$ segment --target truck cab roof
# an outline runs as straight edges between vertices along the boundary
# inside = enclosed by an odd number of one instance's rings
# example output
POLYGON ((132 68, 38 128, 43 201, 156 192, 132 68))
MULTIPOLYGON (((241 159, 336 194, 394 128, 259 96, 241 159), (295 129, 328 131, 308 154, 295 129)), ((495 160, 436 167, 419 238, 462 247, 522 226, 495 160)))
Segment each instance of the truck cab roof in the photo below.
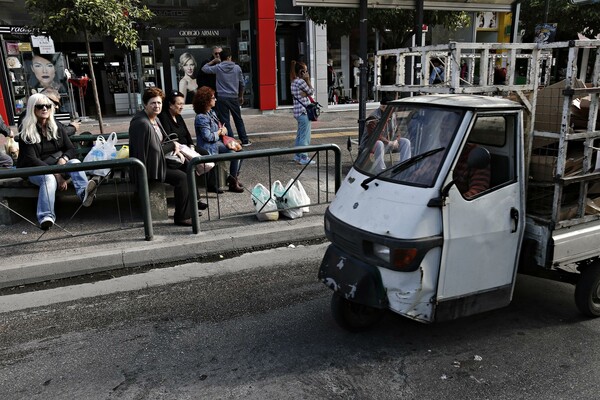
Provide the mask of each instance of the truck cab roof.
POLYGON ((443 107, 448 107, 475 110, 490 110, 502 108, 503 109, 521 109, 522 105, 514 101, 499 97, 495 97, 478 95, 454 94, 432 94, 430 95, 425 95, 409 97, 389 102, 388 105, 415 104, 425 104, 430 106, 443 107))

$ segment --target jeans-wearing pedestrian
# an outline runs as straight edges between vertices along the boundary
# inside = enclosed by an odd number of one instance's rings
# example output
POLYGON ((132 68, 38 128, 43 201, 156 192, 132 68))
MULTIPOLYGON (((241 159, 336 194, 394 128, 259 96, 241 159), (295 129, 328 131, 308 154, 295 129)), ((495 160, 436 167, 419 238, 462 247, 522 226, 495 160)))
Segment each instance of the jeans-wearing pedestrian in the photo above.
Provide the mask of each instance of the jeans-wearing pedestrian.
MULTIPOLYGON (((313 95, 314 91, 310 83, 310 77, 305 63, 292 61, 291 66, 291 91, 293 99, 293 114, 298 123, 298 127, 295 146, 306 146, 310 144, 311 138, 311 122, 307 117, 306 107, 310 102, 309 96, 313 95)), ((302 165, 315 164, 308 157, 307 153, 297 153, 294 158, 295 163, 302 165)))

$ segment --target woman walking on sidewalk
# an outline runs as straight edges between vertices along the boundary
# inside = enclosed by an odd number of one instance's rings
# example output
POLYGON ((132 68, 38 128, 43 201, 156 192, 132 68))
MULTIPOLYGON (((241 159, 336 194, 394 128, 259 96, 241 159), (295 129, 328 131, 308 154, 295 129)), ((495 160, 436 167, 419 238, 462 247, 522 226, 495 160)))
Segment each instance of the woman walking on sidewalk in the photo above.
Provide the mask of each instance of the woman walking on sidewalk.
MULTIPOLYGON (((235 151, 228 149, 220 138, 227 135, 227 129, 222 125, 213 109, 217 101, 214 90, 205 86, 197 90, 193 102, 193 106, 194 110, 197 114, 195 118, 195 129, 198 146, 203 148, 211 154, 230 153, 235 151)), ((230 164, 230 174, 227 180, 230 192, 243 193, 243 187, 239 182, 238 177, 241 160, 232 160, 230 164)))
MULTIPOLYGON (((29 97, 26 116, 22 122, 20 134, 20 149, 16 167, 36 167, 79 163, 75 149, 61 123, 57 123, 54 118, 54 106, 48 97, 42 94, 34 94, 29 97)), ((56 218, 54 207, 55 202, 56 190, 63 191, 67 189, 67 179, 70 177, 77 193, 86 208, 90 206, 95 196, 97 185, 94 180, 88 180, 84 171, 73 171, 66 174, 51 174, 30 176, 29 180, 39 187, 39 192, 37 206, 37 217, 42 230, 47 230, 54 225, 56 218)))
MULTIPOLYGON (((293 114, 298 123, 298 127, 295 146, 305 146, 310 145, 311 137, 311 123, 308 118, 306 108, 310 103, 309 96, 314 94, 310 81, 310 77, 305 63, 293 61, 291 63, 291 91, 293 98, 293 114)), ((301 165, 314 164, 314 161, 309 160, 307 153, 299 153, 295 155, 294 160, 296 163, 301 165)))

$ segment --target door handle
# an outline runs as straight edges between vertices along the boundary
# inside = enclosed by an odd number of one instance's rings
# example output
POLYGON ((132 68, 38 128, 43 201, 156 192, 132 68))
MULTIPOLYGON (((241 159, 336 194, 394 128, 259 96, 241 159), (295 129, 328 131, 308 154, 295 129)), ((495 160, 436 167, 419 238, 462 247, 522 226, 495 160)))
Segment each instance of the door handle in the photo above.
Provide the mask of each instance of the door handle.
POLYGON ((512 226, 511 233, 513 233, 517 231, 519 220, 519 212, 516 208, 512 207, 510 211, 510 217, 513 223, 512 226))

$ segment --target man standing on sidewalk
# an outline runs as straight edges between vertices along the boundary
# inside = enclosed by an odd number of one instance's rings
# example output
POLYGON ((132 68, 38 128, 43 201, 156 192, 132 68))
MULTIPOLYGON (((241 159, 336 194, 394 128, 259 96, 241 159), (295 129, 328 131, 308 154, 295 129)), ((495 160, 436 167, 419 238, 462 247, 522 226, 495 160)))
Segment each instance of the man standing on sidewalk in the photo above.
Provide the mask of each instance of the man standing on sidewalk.
MULTIPOLYGON (((216 83, 216 76, 211 73, 206 73, 200 70, 198 80, 199 78, 198 87, 207 86, 217 92, 216 83)), ((214 65, 220 61, 220 56, 222 51, 222 47, 218 46, 212 46, 212 54, 210 58, 203 61, 201 65, 201 69, 205 65, 214 62, 210 65, 214 65)))
POLYGON ((229 126, 230 114, 233 118, 238 134, 243 146, 250 146, 251 142, 249 141, 241 114, 241 109, 240 105, 243 103, 244 83, 242 72, 240 67, 232 61, 230 49, 222 49, 220 59, 216 58, 202 67, 202 72, 207 73, 216 74, 216 89, 217 94, 216 111, 220 120, 225 123, 228 130, 228 135, 233 137, 233 133, 229 126))

